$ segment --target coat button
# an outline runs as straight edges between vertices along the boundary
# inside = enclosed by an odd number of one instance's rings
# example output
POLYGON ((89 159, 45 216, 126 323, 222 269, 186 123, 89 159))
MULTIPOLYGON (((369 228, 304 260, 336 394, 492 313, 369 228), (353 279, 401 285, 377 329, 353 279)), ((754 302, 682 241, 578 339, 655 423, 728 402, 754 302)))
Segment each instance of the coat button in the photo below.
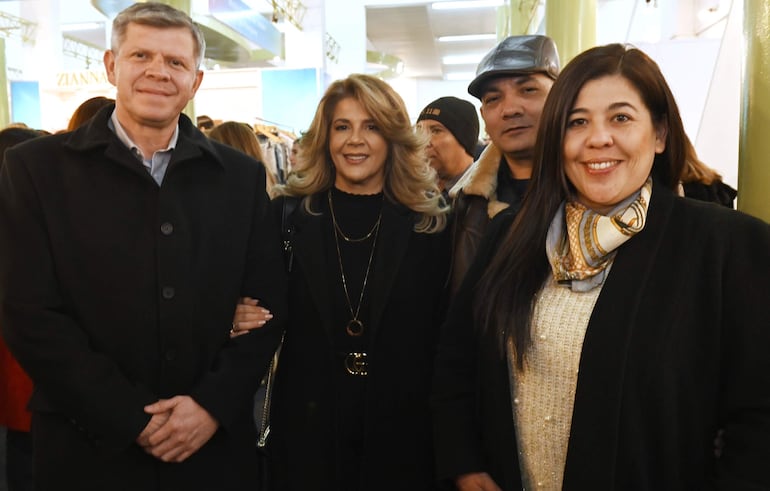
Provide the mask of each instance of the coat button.
POLYGON ((162 288, 162 297, 167 300, 173 299, 175 295, 175 289, 172 287, 168 287, 168 286, 162 288))
POLYGON ((168 222, 164 222, 161 226, 160 229, 162 234, 168 236, 172 234, 174 230, 174 228, 172 224, 168 222))
POLYGON ((172 362, 176 357, 176 352, 174 349, 170 349, 165 352, 165 353, 164 357, 167 362, 172 362))

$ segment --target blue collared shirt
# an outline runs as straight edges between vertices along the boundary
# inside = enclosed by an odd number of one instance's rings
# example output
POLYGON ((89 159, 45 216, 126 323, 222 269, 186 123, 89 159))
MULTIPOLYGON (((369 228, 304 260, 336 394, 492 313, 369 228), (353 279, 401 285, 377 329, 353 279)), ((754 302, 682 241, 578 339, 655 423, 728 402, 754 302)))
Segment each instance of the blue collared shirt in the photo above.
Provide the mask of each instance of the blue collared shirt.
POLYGON ((113 131, 121 142, 125 144, 136 157, 141 161, 158 185, 161 185, 173 152, 178 140, 179 129, 177 125, 167 148, 155 152, 150 159, 145 159, 143 153, 139 148, 130 138, 118 120, 114 109, 107 126, 113 131))

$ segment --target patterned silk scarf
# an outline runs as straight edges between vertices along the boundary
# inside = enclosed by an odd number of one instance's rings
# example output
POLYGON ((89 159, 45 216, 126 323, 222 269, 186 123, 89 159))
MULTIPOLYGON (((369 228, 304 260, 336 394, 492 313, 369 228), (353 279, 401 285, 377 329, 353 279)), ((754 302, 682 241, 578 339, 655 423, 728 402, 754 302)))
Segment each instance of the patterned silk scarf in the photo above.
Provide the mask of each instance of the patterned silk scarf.
POLYGON ((569 285, 573 291, 589 291, 604 282, 616 253, 617 248, 644 228, 652 189, 652 179, 648 178, 640 190, 622 202, 606 216, 597 213, 576 202, 566 202, 560 207, 551 224, 547 235, 546 246, 547 255, 552 268, 554 277, 558 282, 569 285))

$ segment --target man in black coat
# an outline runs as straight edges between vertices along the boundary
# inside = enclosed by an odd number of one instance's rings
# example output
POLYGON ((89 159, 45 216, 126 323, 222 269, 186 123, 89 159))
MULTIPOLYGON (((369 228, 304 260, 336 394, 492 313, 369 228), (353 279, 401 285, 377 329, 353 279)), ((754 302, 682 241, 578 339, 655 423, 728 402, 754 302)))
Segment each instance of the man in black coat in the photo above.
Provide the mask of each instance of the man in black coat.
POLYGON ((264 166, 240 153, 209 140, 180 112, 194 96, 203 77, 199 67, 205 48, 202 34, 186 14, 159 3, 138 3, 121 12, 114 21, 112 45, 103 58, 109 79, 117 88, 116 105, 104 108, 89 124, 71 133, 42 138, 7 153, 0 181, 0 326, 11 350, 35 382, 31 403, 37 489, 117 490, 210 489, 226 490, 257 489, 253 395, 279 341, 285 312, 286 283, 277 230, 268 211, 264 166), (264 328, 230 339, 231 321, 238 297, 257 297, 275 316, 264 328))

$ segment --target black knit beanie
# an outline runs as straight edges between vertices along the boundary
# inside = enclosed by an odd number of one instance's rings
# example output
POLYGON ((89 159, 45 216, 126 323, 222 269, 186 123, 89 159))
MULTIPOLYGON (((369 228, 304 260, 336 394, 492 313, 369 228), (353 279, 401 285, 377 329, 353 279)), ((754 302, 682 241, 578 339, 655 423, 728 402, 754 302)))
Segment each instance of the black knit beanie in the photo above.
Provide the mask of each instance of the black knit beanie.
POLYGON ((417 121, 426 120, 436 120, 445 126, 470 156, 474 156, 479 134, 479 121, 475 106, 468 101, 454 97, 449 96, 437 99, 426 106, 420 114, 417 121))

